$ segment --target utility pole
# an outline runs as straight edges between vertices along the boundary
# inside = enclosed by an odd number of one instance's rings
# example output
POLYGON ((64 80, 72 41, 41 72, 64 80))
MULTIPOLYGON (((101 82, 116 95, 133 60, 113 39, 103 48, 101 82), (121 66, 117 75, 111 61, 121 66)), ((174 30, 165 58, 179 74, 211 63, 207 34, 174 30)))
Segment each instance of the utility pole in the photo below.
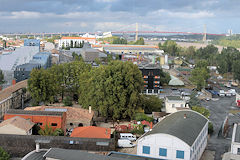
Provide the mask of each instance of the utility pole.
POLYGON ((207 33, 206 24, 204 24, 204 29, 203 38, 203 42, 206 43, 207 43, 207 33))
POLYGON ((138 23, 136 23, 136 34, 135 41, 139 40, 138 39, 138 23))

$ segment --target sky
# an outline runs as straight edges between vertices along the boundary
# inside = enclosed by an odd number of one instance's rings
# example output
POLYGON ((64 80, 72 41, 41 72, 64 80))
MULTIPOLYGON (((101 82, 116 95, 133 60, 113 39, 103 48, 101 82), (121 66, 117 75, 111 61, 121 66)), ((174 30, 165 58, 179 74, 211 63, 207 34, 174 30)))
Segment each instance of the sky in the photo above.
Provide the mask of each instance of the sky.
POLYGON ((240 14, 239 10, 240 4, 240 0, 0 0, 0 33, 16 33, 45 32, 49 33, 54 32, 93 32, 100 31, 104 32, 111 31, 130 31, 135 30, 136 24, 138 22, 139 30, 150 31, 173 31, 196 32, 203 32, 205 23, 207 28, 207 33, 227 33, 227 29, 232 29, 233 33, 240 33, 240 14))

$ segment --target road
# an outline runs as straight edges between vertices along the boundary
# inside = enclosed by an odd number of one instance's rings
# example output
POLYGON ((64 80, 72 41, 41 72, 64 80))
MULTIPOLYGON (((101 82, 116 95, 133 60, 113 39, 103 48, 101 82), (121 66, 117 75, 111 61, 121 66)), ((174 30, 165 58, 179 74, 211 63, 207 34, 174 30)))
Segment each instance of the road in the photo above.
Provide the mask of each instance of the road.
POLYGON ((229 121, 230 127, 229 129, 231 134, 232 127, 231 125, 235 122, 235 123, 240 121, 239 117, 235 115, 229 113, 230 110, 236 110, 238 109, 235 104, 235 96, 231 96, 233 97, 220 97, 219 100, 215 101, 201 101, 201 105, 210 110, 210 120, 213 124, 214 128, 214 132, 210 139, 209 138, 207 149, 213 151, 215 151, 215 160, 219 160, 222 159, 222 154, 226 152, 230 149, 231 143, 231 136, 233 135, 229 134, 228 134, 227 138, 221 137, 223 136, 218 136, 218 134, 224 120, 225 120, 226 116, 229 116, 229 121))

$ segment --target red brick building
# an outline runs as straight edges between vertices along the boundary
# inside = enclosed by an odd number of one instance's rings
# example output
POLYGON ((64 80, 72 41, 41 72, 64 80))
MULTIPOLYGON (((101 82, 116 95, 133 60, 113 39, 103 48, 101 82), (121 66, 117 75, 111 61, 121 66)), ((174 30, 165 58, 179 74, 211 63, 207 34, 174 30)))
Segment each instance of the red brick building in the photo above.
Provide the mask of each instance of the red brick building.
POLYGON ((4 120, 10 119, 11 118, 17 116, 21 117, 25 119, 29 119, 33 122, 37 124, 42 128, 43 128, 47 125, 52 127, 54 129, 59 128, 63 129, 64 133, 66 130, 66 112, 45 111, 31 111, 21 110, 11 109, 7 111, 7 112, 4 116, 4 120))

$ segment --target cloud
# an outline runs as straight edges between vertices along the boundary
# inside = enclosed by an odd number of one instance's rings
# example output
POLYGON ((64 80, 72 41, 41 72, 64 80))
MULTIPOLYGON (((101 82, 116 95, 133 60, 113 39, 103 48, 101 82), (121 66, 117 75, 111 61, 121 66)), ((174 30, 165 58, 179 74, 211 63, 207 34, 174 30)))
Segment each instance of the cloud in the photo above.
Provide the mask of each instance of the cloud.
POLYGON ((202 32, 202 28, 197 27, 207 23, 209 28, 213 27, 213 31, 218 30, 219 32, 223 32, 231 27, 235 31, 240 31, 240 22, 238 21, 240 14, 239 10, 240 0, 202 0, 198 1, 188 0, 20 0, 1 0, 0 11, 0 20, 4 20, 0 26, 0 30, 7 32, 18 32, 29 31, 29 30, 38 32, 83 31, 96 31, 101 30, 105 31, 110 30, 135 30, 135 23, 138 22, 140 30, 176 30, 180 31, 186 28, 190 28, 191 31, 202 32))

